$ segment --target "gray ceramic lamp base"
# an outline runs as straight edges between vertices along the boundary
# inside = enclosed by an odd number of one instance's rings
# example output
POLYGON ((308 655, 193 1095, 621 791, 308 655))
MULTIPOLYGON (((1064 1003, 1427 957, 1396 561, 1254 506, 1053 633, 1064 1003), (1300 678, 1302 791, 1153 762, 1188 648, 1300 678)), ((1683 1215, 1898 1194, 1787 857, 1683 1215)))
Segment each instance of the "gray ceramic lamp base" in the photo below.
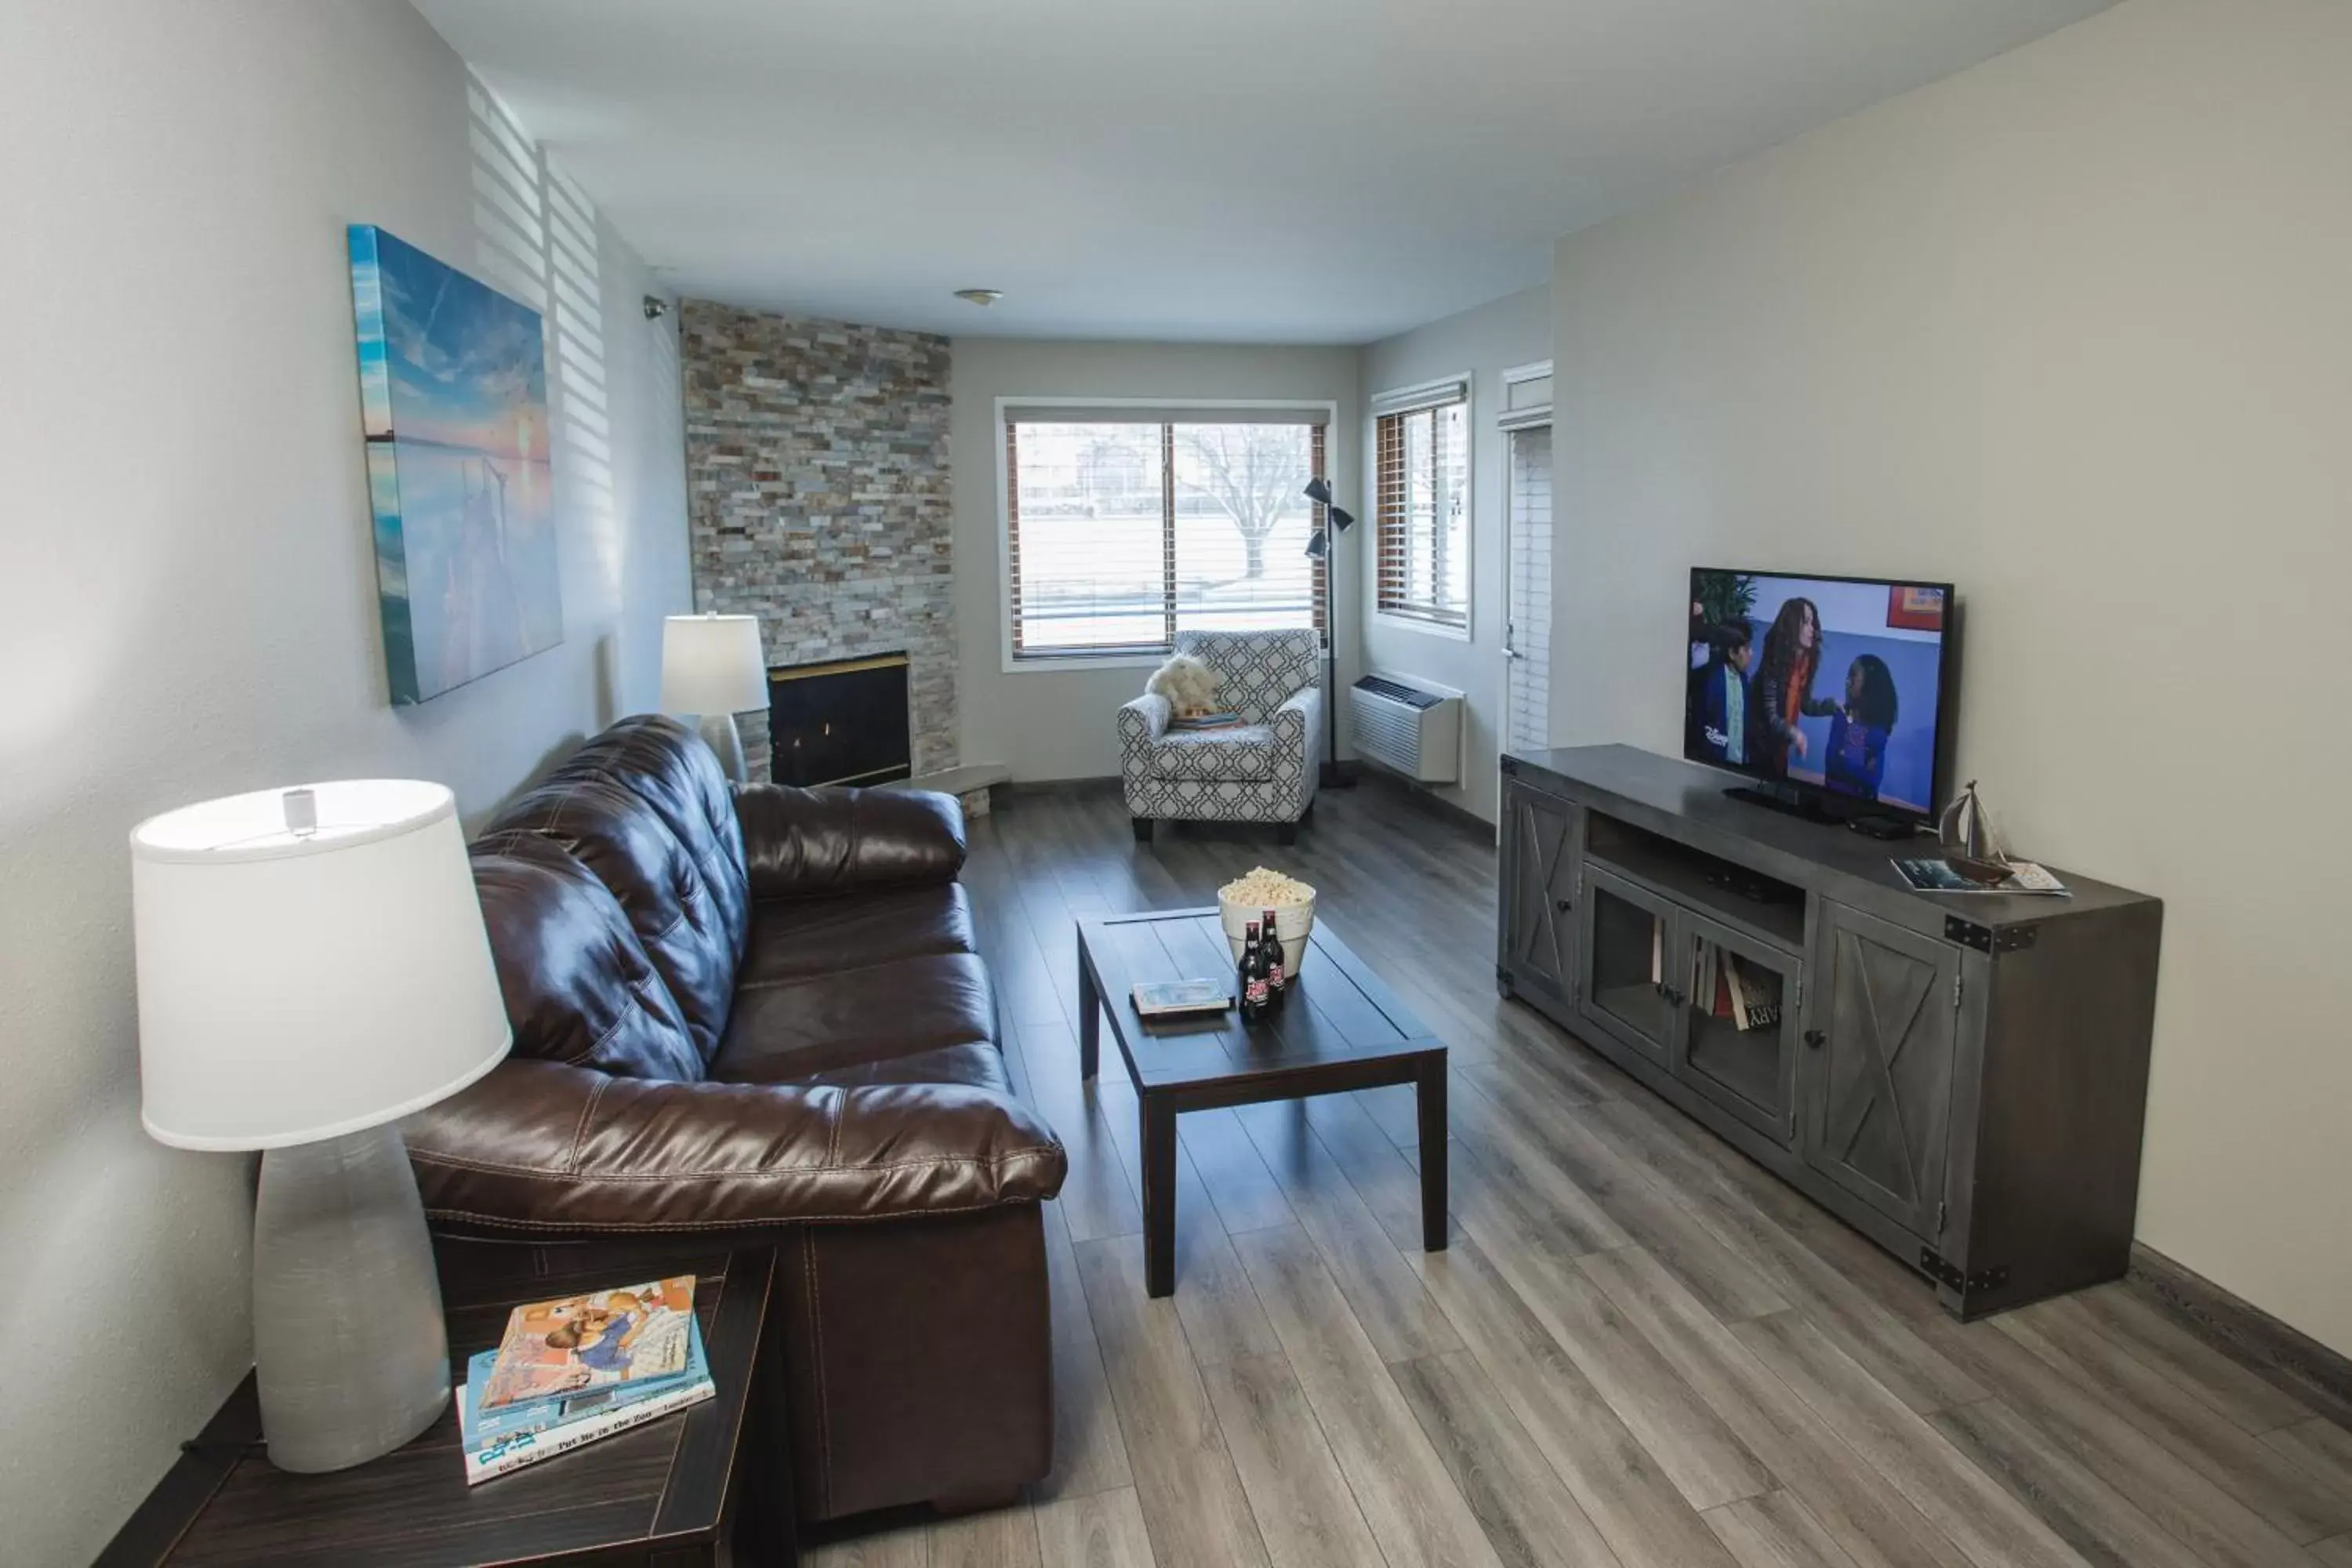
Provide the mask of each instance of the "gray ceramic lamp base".
POLYGON ((452 1384, 441 1300, 419 1194, 397 1128, 389 1124, 332 1140, 268 1151, 263 1158, 254 1233, 254 1323, 257 1391, 269 1460, 283 1471, 317 1472, 345 1468, 389 1453, 430 1426, 447 1404, 452 1384))
POLYGON ((748 765, 736 720, 731 713, 700 716, 698 724, 698 732, 718 756, 727 778, 733 784, 748 784, 748 765))

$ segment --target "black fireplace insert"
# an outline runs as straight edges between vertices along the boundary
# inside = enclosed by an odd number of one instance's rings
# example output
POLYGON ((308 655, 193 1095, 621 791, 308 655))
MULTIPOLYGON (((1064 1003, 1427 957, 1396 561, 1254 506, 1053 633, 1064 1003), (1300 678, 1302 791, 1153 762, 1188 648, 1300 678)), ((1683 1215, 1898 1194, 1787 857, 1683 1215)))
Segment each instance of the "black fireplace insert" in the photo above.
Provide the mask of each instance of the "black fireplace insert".
POLYGON ((911 759, 908 654, 902 652, 771 668, 769 673, 772 776, 779 784, 804 786, 825 784, 877 784, 911 776, 911 759))

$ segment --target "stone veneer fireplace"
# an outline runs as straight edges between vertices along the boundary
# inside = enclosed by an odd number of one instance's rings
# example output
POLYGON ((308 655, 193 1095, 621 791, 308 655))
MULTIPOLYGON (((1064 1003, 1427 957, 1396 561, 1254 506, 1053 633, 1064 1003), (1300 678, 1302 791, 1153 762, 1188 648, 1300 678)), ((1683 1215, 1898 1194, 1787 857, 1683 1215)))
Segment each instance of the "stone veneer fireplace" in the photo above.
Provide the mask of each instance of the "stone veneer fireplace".
MULTIPOLYGON (((921 775, 959 763, 949 463, 949 340, 943 336, 776 316, 689 299, 680 310, 693 574, 697 609, 758 616, 771 668, 902 658, 908 767, 921 775)), ((752 776, 771 777, 770 714, 740 719, 752 776)))
POLYGON ((908 695, 909 660, 903 651, 875 657, 776 668, 769 670, 769 741, 772 782, 803 787, 828 784, 874 785, 910 777, 912 758, 908 695))

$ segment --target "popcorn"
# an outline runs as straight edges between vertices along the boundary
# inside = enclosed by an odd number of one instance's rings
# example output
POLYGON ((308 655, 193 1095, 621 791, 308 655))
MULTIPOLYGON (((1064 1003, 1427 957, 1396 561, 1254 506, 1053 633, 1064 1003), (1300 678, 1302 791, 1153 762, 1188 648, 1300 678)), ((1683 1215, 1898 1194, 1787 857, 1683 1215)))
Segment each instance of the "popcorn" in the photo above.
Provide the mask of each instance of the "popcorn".
POLYGON ((1220 889, 1220 899, 1226 903, 1251 909, 1295 907, 1311 903, 1317 895, 1313 888, 1262 865, 1220 889))

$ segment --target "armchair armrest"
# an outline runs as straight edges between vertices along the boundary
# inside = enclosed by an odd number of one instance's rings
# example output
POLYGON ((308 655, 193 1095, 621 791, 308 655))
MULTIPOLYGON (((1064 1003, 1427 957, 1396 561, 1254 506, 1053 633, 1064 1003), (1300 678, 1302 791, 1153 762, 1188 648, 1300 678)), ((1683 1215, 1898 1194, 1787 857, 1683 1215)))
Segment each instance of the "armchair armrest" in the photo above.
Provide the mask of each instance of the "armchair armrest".
POLYGON ((1118 734, 1123 743, 1131 741, 1150 742, 1158 741, 1165 735, 1173 717, 1172 703, 1166 697, 1146 692, 1123 705, 1117 717, 1118 734))
POLYGON ((778 1086, 637 1079, 559 1063, 516 1058, 450 1100, 411 1117, 402 1128, 428 1215, 460 1226, 548 1233, 712 1230, 784 1224, 875 1221, 976 1210, 1054 1197, 1066 1173, 1066 1154, 1049 1129, 1025 1105, 984 1089, 951 1085, 778 1086))
POLYGON ((894 885, 938 884, 955 880, 965 859, 966 844, 961 809, 952 797, 934 792, 827 787, 811 789, 759 784, 738 786, 734 795, 753 899, 811 896, 894 885))
POLYGON ((1310 684, 1297 690, 1268 719, 1278 743, 1302 750, 1308 775, 1312 777, 1320 763, 1325 731, 1323 722, 1322 694, 1319 687, 1310 684))

